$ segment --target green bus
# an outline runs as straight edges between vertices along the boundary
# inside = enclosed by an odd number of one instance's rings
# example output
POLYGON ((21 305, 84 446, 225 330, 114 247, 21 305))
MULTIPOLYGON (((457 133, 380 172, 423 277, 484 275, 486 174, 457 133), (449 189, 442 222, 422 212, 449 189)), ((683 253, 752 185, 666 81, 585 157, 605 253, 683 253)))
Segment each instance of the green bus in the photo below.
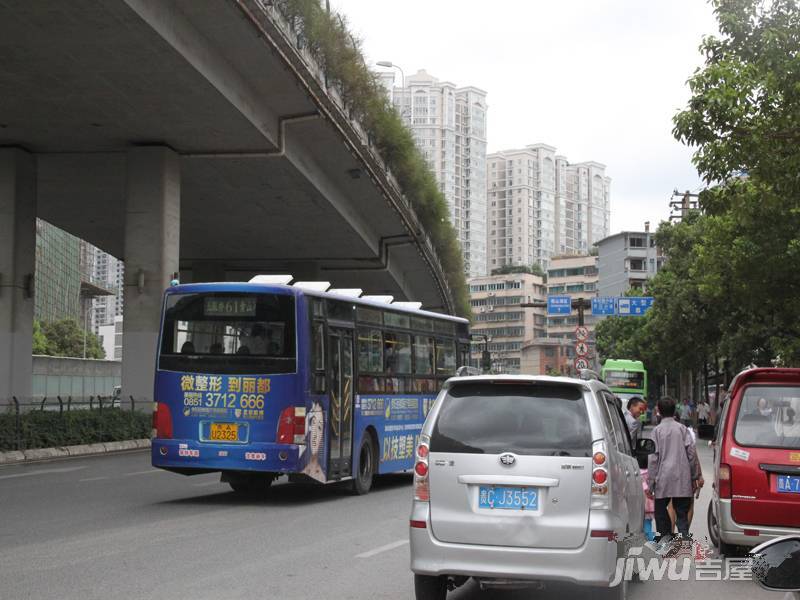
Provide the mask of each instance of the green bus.
POLYGON ((647 372, 642 362, 638 361, 621 359, 607 359, 604 363, 601 370, 601 378, 610 389, 624 402, 635 395, 647 400, 647 372))

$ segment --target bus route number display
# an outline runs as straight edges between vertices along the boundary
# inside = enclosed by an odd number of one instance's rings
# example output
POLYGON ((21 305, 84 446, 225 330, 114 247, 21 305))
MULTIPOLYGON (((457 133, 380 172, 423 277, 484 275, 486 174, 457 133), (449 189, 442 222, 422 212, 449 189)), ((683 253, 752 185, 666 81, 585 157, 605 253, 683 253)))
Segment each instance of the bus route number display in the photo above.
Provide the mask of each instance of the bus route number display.
POLYGON ((252 297, 229 298, 219 297, 206 297, 204 300, 204 315, 211 317, 252 317, 256 315, 256 298, 252 297))

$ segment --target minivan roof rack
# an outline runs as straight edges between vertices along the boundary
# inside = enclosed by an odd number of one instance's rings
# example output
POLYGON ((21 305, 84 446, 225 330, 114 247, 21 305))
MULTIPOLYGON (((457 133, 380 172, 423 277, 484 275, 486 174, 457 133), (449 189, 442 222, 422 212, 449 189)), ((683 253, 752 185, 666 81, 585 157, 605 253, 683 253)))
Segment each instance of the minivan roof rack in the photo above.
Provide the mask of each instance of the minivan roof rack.
POLYGON ((598 373, 590 369, 580 369, 579 374, 580 378, 584 380, 593 380, 602 381, 598 373))

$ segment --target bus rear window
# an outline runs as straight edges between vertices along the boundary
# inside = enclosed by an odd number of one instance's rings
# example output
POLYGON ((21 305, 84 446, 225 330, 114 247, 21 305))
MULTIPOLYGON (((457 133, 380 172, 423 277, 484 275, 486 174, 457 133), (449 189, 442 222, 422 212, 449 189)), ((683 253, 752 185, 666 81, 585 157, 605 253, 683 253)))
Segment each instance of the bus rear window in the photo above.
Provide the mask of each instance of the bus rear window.
POLYGON ((161 370, 231 374, 268 374, 291 373, 296 371, 295 315, 294 298, 288 295, 266 294, 250 294, 218 292, 207 294, 178 294, 168 296, 165 309, 159 365, 161 370))
POLYGON ((430 450, 434 452, 489 454, 508 452, 524 455, 585 457, 591 455, 592 439, 587 412, 581 390, 575 386, 505 383, 469 383, 453 385, 444 399, 431 435, 430 450))

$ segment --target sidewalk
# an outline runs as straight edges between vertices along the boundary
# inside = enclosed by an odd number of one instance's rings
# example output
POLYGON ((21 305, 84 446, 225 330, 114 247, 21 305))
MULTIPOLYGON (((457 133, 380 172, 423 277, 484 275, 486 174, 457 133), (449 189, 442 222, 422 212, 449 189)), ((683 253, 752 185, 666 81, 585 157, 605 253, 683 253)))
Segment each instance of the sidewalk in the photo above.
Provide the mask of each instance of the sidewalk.
POLYGON ((0 466, 73 457, 103 454, 115 452, 129 451, 150 448, 150 439, 130 440, 50 448, 33 449, 18 451, 8 451, 0 452, 0 466))

